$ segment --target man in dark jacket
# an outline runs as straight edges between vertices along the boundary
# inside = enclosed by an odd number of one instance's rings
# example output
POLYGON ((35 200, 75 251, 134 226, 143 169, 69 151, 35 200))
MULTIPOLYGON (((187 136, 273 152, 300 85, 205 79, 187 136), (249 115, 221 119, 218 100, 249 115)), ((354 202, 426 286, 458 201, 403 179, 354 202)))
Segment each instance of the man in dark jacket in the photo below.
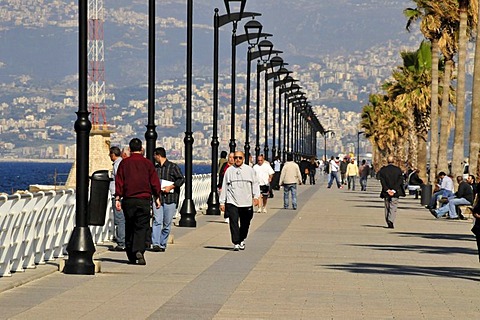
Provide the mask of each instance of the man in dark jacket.
POLYGON ((463 205, 472 205, 474 199, 472 186, 468 182, 464 181, 462 176, 457 176, 457 181, 459 185, 457 191, 453 197, 448 197, 448 205, 446 205, 437 210, 431 208, 430 212, 437 218, 440 218, 448 212, 449 214, 449 219, 453 219, 458 220, 459 216, 456 211, 456 206, 463 205))
POLYGON ((394 224, 396 216, 396 212, 398 207, 398 201, 399 197, 404 197, 405 193, 403 185, 403 177, 402 170, 398 167, 393 164, 394 160, 393 156, 388 156, 387 161, 389 165, 382 167, 378 173, 378 178, 380 181, 382 186, 382 190, 379 196, 384 199, 385 209, 385 218, 388 228, 394 228, 394 224))

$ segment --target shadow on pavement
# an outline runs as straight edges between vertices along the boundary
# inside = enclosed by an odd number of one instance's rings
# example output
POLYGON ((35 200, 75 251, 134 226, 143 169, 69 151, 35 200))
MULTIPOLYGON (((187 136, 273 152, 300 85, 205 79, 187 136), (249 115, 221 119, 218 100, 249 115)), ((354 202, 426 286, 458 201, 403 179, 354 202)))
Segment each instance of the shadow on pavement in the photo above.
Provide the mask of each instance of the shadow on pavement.
POLYGON ((474 235, 472 234, 452 234, 430 233, 416 233, 402 232, 398 232, 397 234, 403 237, 419 237, 427 239, 438 239, 445 240, 466 241, 476 241, 474 235))
MULTIPOLYGON (((125 258, 126 259, 117 259, 102 257, 104 258, 95 259, 102 262, 110 262, 114 263, 127 264, 128 262, 128 258, 127 260, 126 255, 125 258)), ((125 255, 125 252, 124 254, 125 255)))
POLYGON ((371 248, 371 249, 384 251, 403 252, 416 252, 424 254, 439 254, 443 255, 454 254, 458 254, 477 255, 477 250, 461 247, 450 247, 434 246, 412 245, 364 245, 350 244, 350 246, 371 248))
POLYGON ((209 249, 222 250, 231 251, 233 250, 231 246, 227 247, 223 246, 204 246, 205 249, 209 249))
POLYGON ((383 225, 362 225, 362 227, 375 228, 385 228, 385 226, 383 225))
POLYGON ((480 280, 480 270, 471 268, 447 267, 426 267, 402 265, 358 263, 350 263, 352 264, 336 265, 316 265, 319 267, 326 267, 333 270, 342 270, 348 272, 362 274, 380 274, 409 276, 426 276, 439 277, 463 279, 479 282, 480 280))

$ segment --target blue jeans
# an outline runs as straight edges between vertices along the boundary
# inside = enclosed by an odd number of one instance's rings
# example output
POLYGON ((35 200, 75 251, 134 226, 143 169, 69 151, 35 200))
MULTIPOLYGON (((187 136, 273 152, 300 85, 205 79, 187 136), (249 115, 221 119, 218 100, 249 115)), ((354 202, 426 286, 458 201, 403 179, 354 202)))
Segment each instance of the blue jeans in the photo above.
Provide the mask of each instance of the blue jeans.
POLYGON ((366 191, 367 185, 367 177, 361 177, 360 180, 361 189, 362 191, 366 191))
POLYGON ((356 178, 356 176, 349 176, 347 177, 348 183, 348 189, 355 190, 356 178))
POLYGON ((435 208, 436 208, 436 204, 438 199, 438 197, 445 197, 449 198, 454 196, 454 194, 453 192, 449 190, 441 189, 433 194, 431 200, 429 204, 430 207, 435 208))
POLYGON ((284 207, 286 210, 289 206, 289 192, 291 193, 292 201, 292 206, 295 210, 297 207, 297 197, 296 193, 297 189, 297 184, 284 184, 284 207))
POLYGON ((114 219, 115 231, 115 236, 117 245, 121 247, 125 247, 125 218, 124 214, 122 210, 118 211, 116 210, 115 203, 115 199, 113 199, 112 202, 112 207, 114 219))
POLYGON ((451 218, 457 218, 458 216, 456 212, 456 206, 459 205, 470 205, 471 203, 467 200, 463 198, 458 198, 450 197, 448 203, 448 205, 446 205, 437 210, 437 218, 439 218, 446 214, 448 211, 450 219, 451 218))
POLYGON ((339 177, 339 172, 337 171, 332 171, 331 173, 330 171, 330 176, 328 184, 328 188, 330 188, 332 185, 333 184, 333 180, 335 180, 337 184, 337 186, 339 189, 341 185, 339 177))
POLYGON ((158 210, 153 204, 153 213, 152 238, 152 245, 156 245, 162 248, 166 248, 168 239, 170 232, 173 218, 176 212, 177 205, 175 203, 167 204, 163 203, 158 210))

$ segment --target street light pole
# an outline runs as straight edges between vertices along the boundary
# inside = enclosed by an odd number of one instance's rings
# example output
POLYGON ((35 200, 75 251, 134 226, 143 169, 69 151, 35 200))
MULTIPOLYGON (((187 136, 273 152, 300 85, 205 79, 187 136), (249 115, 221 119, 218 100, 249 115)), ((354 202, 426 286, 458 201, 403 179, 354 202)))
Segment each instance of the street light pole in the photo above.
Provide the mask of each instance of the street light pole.
POLYGON ((192 60, 193 38, 193 0, 187 0, 187 48, 186 71, 186 129, 184 141, 185 147, 185 197, 180 211, 181 217, 179 224, 180 227, 196 227, 195 217, 196 213, 195 205, 192 198, 192 178, 193 172, 192 168, 193 154, 193 146, 194 140, 192 130, 192 60))
POLYGON ((148 71, 148 120, 146 128, 147 128, 145 135, 146 143, 146 157, 154 163, 154 159, 153 155, 158 135, 155 129, 156 128, 155 121, 155 0, 149 0, 149 31, 148 54, 148 64, 149 62, 148 71))
POLYGON ((357 165, 360 166, 360 147, 359 140, 360 140, 359 138, 361 134, 366 133, 363 131, 358 131, 357 134, 357 165))
POLYGON ((78 4, 79 20, 79 105, 77 113, 77 119, 74 125, 77 136, 76 141, 77 145, 76 158, 77 162, 76 175, 76 201, 75 220, 76 224, 66 249, 68 253, 68 259, 65 264, 64 273, 69 274, 74 274, 93 275, 95 272, 95 266, 93 262, 93 256, 95 248, 90 230, 87 223, 88 208, 89 141, 89 137, 92 125, 88 117, 89 114, 87 106, 88 68, 88 55, 87 51, 88 35, 88 7, 87 0, 79 0, 78 4))

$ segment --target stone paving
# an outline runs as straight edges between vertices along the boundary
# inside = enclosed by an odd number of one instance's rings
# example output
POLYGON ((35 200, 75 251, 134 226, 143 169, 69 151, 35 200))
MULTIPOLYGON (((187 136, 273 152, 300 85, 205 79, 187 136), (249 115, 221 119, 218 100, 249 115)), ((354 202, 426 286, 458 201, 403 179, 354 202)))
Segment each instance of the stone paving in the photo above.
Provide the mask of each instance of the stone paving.
POLYGON ((199 212, 196 228, 174 228, 175 244, 169 246, 165 253, 146 252, 147 266, 128 265, 124 252, 107 252, 105 246, 99 246, 95 259, 101 261, 103 271, 93 276, 68 275, 58 272, 55 264, 45 265, 8 278, 0 278, 0 319, 480 319, 480 304, 476 301, 480 286, 480 268, 474 236, 470 231, 472 221, 435 220, 412 196, 401 199, 395 229, 385 229, 383 201, 379 197, 379 183, 369 179, 368 192, 328 189, 322 179, 314 186, 299 186, 299 210, 284 210, 281 191, 269 203, 268 214, 255 214, 245 251, 233 252, 228 227, 220 216, 206 216, 199 212))

